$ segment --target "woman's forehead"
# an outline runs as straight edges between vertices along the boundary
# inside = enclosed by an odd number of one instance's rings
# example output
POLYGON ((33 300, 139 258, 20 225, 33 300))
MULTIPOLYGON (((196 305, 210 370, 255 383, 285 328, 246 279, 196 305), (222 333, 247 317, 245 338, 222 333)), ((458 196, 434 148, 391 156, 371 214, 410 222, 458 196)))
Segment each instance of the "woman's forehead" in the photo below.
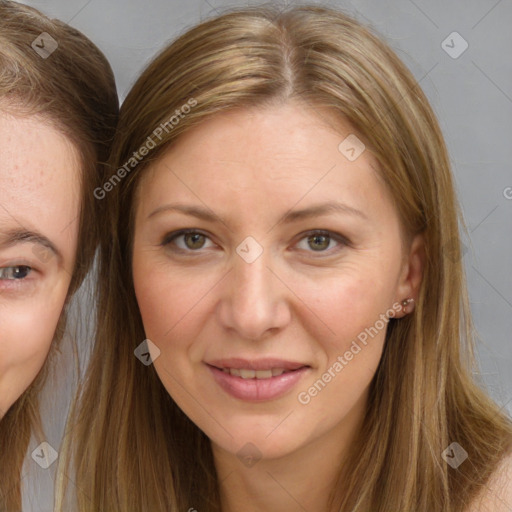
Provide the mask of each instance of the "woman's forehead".
POLYGON ((364 150, 364 145, 348 127, 334 127, 331 119, 325 120, 317 115, 316 111, 292 105, 264 109, 240 110, 212 116, 180 137, 164 155, 144 172, 145 176, 141 184, 148 184, 155 180, 172 182, 174 177, 186 177, 189 184, 196 188, 227 188, 241 192, 249 190, 266 194, 278 191, 284 199, 289 192, 294 195, 305 187, 324 188, 339 185, 345 189, 356 188, 363 192, 374 178, 376 164, 370 152, 364 150))
POLYGON ((214 116, 188 132, 156 162, 143 173, 144 177, 139 186, 135 207, 139 218, 145 220, 163 212, 192 212, 196 217, 214 222, 220 220, 227 226, 255 226, 259 223, 268 225, 330 215, 351 223, 365 221, 368 225, 380 226, 386 222, 397 223, 398 219, 395 206, 385 185, 379 177, 374 158, 369 151, 362 150, 356 159, 348 158, 344 151, 346 138, 355 150, 360 150, 350 138, 350 128, 338 131, 318 117, 314 111, 290 106, 279 108, 232 112, 214 116))

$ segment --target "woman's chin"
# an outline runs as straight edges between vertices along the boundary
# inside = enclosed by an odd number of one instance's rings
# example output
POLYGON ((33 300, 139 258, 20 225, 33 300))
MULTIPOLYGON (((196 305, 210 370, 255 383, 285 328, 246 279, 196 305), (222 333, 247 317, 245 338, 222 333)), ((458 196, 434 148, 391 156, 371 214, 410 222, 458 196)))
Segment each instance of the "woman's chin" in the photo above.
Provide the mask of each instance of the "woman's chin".
POLYGON ((228 455, 235 456, 245 465, 250 467, 259 461, 270 461, 280 459, 292 454, 306 444, 306 439, 302 439, 294 438, 289 431, 285 432, 281 435, 274 435, 254 429, 254 427, 247 426, 239 430, 243 435, 236 436, 228 441, 211 439, 213 450, 215 454, 224 456, 228 455))

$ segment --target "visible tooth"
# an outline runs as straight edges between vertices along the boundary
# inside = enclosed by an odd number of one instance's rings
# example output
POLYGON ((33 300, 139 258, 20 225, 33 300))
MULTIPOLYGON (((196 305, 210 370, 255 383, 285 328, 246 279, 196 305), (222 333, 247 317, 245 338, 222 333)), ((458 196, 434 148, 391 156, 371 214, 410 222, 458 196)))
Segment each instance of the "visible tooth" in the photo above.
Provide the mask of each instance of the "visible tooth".
POLYGON ((272 377, 272 371, 270 370, 258 370, 260 371, 256 371, 256 378, 259 379, 267 379, 272 377))
POLYGON ((250 369, 240 369, 230 368, 232 369, 223 368, 222 370, 227 373, 229 373, 233 376, 240 377, 246 379, 268 379, 275 376, 279 376, 285 372, 285 370, 276 368, 267 370, 257 370, 257 371, 250 369))

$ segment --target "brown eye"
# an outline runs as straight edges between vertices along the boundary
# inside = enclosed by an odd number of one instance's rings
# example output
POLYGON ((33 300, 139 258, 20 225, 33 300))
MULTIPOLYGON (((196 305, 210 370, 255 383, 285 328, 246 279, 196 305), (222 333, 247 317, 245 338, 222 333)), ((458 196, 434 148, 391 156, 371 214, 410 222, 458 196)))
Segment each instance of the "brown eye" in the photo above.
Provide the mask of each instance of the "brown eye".
POLYGON ((207 235, 195 230, 183 230, 171 233, 166 236, 160 244, 170 251, 178 251, 191 253, 192 252, 198 252, 201 250, 210 249, 214 247, 215 245, 207 235))
POLYGON ((188 249, 201 249, 204 245, 206 240, 205 236, 199 233, 188 233, 183 235, 185 244, 188 249))

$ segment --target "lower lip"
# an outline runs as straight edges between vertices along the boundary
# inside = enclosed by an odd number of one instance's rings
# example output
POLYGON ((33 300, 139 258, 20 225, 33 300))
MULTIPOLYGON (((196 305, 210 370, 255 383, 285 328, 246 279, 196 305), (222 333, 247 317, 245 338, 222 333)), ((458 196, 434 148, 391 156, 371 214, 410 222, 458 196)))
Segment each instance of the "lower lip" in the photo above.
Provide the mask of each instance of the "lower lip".
POLYGON ((256 402, 261 402, 279 398, 291 390, 306 373, 310 367, 305 367, 266 379, 244 379, 240 377, 234 376, 210 365, 207 365, 213 376, 216 381, 222 389, 235 398, 247 401, 256 402))

